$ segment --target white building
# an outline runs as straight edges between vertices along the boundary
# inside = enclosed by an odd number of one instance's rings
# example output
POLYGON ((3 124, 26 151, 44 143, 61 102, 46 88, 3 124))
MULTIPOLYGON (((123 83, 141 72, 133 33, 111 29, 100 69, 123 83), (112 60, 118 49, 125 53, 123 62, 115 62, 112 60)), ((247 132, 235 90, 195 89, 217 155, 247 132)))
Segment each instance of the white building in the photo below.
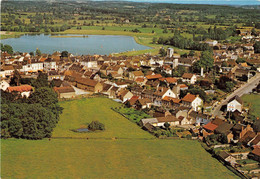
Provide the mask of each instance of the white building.
POLYGON ((26 72, 37 72, 39 70, 43 70, 44 69, 43 66, 43 62, 34 62, 30 63, 29 65, 29 63, 25 65, 23 65, 23 67, 21 71, 26 72))
POLYGON ((0 89, 4 91, 10 86, 9 83, 4 80, 2 80, 0 84, 0 89))
POLYGON ((243 102, 241 98, 237 96, 234 97, 230 100, 229 101, 227 105, 227 111, 229 111, 234 112, 235 110, 239 110, 237 111, 242 112, 242 110, 243 102))
POLYGON ((189 93, 182 99, 182 103, 183 105, 188 107, 192 107, 193 110, 197 112, 198 111, 200 111, 203 105, 203 100, 198 96, 200 95, 194 95, 189 93))

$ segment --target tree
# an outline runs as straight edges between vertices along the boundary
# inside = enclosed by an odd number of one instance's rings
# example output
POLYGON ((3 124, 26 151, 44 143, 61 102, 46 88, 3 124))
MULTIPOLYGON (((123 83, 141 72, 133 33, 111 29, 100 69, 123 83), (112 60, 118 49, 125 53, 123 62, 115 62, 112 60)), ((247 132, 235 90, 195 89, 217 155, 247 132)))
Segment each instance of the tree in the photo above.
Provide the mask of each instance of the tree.
POLYGON ((232 81, 227 81, 225 85, 226 85, 226 90, 227 92, 231 92, 235 85, 232 81))
POLYGON ((41 54, 41 52, 37 47, 35 55, 36 54, 38 56, 42 55, 41 54))
POLYGON ((36 88, 35 92, 30 95, 29 99, 31 104, 39 103, 40 104, 44 107, 48 107, 54 104, 57 104, 58 102, 57 95, 51 88, 45 87, 39 87, 41 88, 36 88))
POLYGON ((12 46, 6 44, 6 45, 1 44, 1 51, 6 52, 9 54, 13 54, 13 50, 12 46))
POLYGON ((260 53, 260 41, 256 41, 254 45, 253 44, 254 48, 254 52, 256 53, 260 53))
POLYGON ((209 51, 203 51, 200 58, 200 62, 199 60, 200 67, 204 67, 202 68, 206 69, 207 72, 212 68, 214 63, 214 59, 211 52, 209 51))
POLYGON ((193 50, 191 50, 188 55, 189 56, 194 56, 195 55, 195 51, 193 50))
POLYGON ((165 122, 164 125, 164 127, 168 130, 170 126, 171 125, 167 122, 165 122))
POLYGON ((36 80, 32 81, 32 86, 34 86, 36 88, 44 87, 48 87, 49 86, 48 83, 48 75, 47 73, 39 72, 38 76, 36 80))
POLYGON ((68 51, 62 51, 61 53, 61 57, 68 57, 68 51))
POLYGON ((167 54, 166 50, 164 48, 160 48, 159 53, 162 57, 166 56, 167 54))
POLYGON ((11 78, 10 85, 14 85, 19 86, 20 85, 21 77, 20 73, 15 69, 13 77, 11 78))

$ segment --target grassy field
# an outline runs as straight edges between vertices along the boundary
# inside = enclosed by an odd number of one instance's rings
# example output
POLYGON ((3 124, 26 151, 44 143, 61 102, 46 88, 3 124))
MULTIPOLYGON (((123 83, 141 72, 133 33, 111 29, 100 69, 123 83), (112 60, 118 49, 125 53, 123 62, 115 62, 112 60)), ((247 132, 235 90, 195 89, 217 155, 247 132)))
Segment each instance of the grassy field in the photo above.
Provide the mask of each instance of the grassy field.
POLYGON ((15 139, 1 140, 1 177, 3 178, 238 178, 203 149, 197 141, 185 140, 162 140, 155 138, 147 132, 143 131, 135 124, 110 109, 112 107, 119 107, 119 104, 109 99, 103 98, 92 98, 61 102, 60 103, 64 110, 59 123, 55 129, 53 135, 57 137, 89 137, 89 139, 47 139, 35 141, 29 140, 15 139), (93 120, 98 120, 106 125, 106 130, 102 132, 82 134, 71 132, 70 129, 77 128, 93 120), (116 136, 120 139, 111 139, 116 136))
POLYGON ((198 142, 185 140, 161 140, 157 139, 147 140, 100 140, 58 139, 34 141, 24 140, 10 139, 8 140, 2 140, 2 170, 1 177, 3 178, 213 178, 238 178, 215 159, 214 159, 202 148, 198 142))
POLYGON ((87 138, 85 137, 92 138, 114 138, 112 137, 121 138, 154 138, 152 135, 140 129, 136 124, 129 121, 125 118, 111 109, 111 107, 118 107, 121 105, 107 98, 94 98, 84 99, 85 98, 78 100, 59 102, 64 109, 63 113, 59 122, 53 133, 53 137, 76 137, 80 138, 82 137, 87 138), (95 120, 98 120, 105 125, 106 130, 101 132, 83 133, 77 133, 70 130, 77 129, 95 120))
POLYGON ((246 107, 247 105, 250 109, 250 114, 251 114, 257 117, 260 117, 260 95, 258 94, 246 94, 248 95, 244 95, 243 94, 242 99, 244 102, 246 107))

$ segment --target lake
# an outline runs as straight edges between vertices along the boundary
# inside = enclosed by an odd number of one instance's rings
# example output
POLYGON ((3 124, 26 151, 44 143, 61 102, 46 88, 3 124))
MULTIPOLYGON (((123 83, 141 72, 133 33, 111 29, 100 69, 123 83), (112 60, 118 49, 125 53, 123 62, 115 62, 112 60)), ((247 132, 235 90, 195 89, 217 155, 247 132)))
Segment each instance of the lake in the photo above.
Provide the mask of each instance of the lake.
POLYGON ((138 50, 151 49, 150 47, 144 46, 136 43, 133 37, 129 36, 105 35, 88 35, 87 37, 83 37, 83 35, 73 34, 68 34, 61 36, 68 36, 64 38, 62 37, 57 38, 50 35, 39 34, 41 35, 24 35, 18 38, 13 38, 1 40, 1 43, 11 45, 15 51, 24 52, 35 52, 37 48, 43 53, 51 54, 56 51, 63 51, 65 50, 75 55, 79 55, 86 54, 92 55, 96 54, 103 55, 108 55, 112 53, 118 53, 127 51, 138 50), (70 37, 74 35, 76 37, 70 37))

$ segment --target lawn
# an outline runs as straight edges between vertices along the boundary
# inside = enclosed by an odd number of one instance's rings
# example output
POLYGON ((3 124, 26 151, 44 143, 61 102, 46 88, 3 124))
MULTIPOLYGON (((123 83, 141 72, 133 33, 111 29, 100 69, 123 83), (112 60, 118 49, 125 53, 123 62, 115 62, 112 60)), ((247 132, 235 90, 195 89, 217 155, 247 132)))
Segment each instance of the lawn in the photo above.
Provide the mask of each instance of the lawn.
POLYGON ((60 102, 60 104, 64 109, 63 113, 58 124, 53 133, 53 137, 75 137, 80 138, 84 137, 93 138, 114 138, 112 137, 121 138, 153 138, 152 135, 142 130, 134 123, 129 121, 121 115, 112 110, 111 107, 118 107, 122 105, 110 99, 106 98, 87 98, 89 99, 82 98, 84 99, 68 101, 60 102), (94 120, 98 120, 105 125, 106 130, 101 132, 81 133, 77 133, 70 130, 77 129, 86 124, 94 120))
POLYGON ((187 140, 167 140, 158 139, 147 132, 143 131, 135 124, 112 110, 111 107, 118 107, 122 105, 106 98, 89 98, 84 99, 60 102, 64 110, 58 125, 55 129, 53 135, 55 137, 75 137, 72 139, 56 138, 40 140, 31 140, 13 139, 1 140, 1 162, 2 168, 1 177, 4 178, 238 178, 203 149, 197 141, 187 140), (103 132, 85 133, 83 134, 70 131, 92 121, 97 120, 105 124, 106 130, 103 132), (80 137, 88 137, 88 139, 80 139, 80 137))
POLYGON ((2 140, 1 150, 2 178, 94 178, 212 178, 238 178, 203 149, 198 142, 189 140, 162 140, 158 139, 144 140, 140 139, 106 140, 101 139, 97 140, 93 139, 88 140, 82 139, 53 139, 49 142, 47 139, 36 141, 12 139, 2 140))
POLYGON ((244 105, 249 107, 250 109, 250 114, 255 116, 256 117, 260 117, 260 95, 258 94, 246 94, 248 95, 244 95, 242 96, 242 100, 243 100, 245 104, 244 105))

